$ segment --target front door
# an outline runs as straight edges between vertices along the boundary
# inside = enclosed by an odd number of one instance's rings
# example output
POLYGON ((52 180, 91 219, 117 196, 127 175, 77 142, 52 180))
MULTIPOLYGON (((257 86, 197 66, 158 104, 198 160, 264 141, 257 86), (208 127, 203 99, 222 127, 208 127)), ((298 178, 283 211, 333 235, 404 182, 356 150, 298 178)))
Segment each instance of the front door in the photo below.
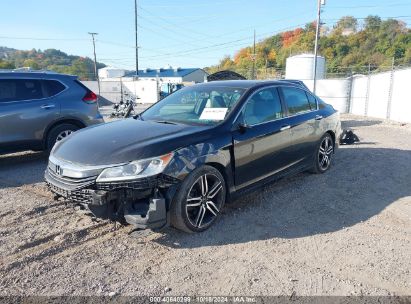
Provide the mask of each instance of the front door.
POLYGON ((243 127, 233 130, 233 139, 235 166, 235 183, 237 188, 241 188, 283 170, 287 167, 290 161, 287 151, 291 143, 290 127, 287 123, 277 88, 272 87, 262 89, 254 93, 246 103, 239 117, 239 122, 243 127))
POLYGON ((282 86, 280 92, 287 107, 289 119, 289 123, 291 127, 291 134, 293 139, 292 146, 290 149, 291 156, 295 162, 312 162, 312 157, 318 143, 322 135, 318 133, 321 116, 318 115, 316 100, 312 101, 311 97, 314 98, 302 89, 289 86, 282 86))

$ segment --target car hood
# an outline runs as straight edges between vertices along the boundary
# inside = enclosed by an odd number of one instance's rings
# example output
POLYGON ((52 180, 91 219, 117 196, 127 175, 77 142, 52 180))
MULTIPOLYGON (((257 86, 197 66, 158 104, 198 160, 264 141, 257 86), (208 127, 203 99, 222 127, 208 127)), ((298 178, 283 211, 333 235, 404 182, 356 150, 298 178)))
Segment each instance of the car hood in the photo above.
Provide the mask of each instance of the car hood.
POLYGON ((144 121, 131 118, 87 128, 76 132, 58 144, 52 152, 52 156, 58 159, 67 161, 75 164, 95 166, 96 165, 108 165, 125 163, 134 160, 142 159, 162 155, 203 139, 208 136, 206 131, 211 126, 193 126, 182 124, 167 124, 150 121, 144 121))

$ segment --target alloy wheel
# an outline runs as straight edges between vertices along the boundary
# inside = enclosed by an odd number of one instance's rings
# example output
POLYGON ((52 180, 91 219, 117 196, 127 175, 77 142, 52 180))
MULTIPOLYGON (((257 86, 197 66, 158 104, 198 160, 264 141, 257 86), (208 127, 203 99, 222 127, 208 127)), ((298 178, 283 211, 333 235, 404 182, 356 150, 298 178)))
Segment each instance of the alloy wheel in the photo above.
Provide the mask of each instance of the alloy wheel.
POLYGON ((224 201, 223 194, 223 182, 215 174, 204 174, 197 179, 190 189, 186 201, 186 214, 190 224, 197 228, 202 228, 211 224, 219 214, 224 201))
POLYGON ((61 132, 57 135, 56 142, 60 141, 73 133, 75 131, 70 130, 66 130, 61 132))
POLYGON ((320 145, 318 157, 319 165, 320 169, 323 171, 327 170, 330 165, 333 152, 333 144, 331 139, 329 136, 325 136, 323 140, 320 145))

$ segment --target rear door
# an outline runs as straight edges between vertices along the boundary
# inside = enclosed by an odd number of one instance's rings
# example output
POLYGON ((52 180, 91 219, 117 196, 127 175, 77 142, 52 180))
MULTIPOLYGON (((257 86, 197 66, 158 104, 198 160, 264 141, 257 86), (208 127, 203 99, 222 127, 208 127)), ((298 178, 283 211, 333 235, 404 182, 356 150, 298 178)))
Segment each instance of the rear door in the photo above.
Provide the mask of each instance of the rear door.
POLYGON ((321 116, 318 116, 317 105, 315 98, 308 92, 299 88, 291 86, 282 86, 280 90, 282 97, 287 108, 287 113, 288 121, 291 127, 292 145, 290 149, 291 156, 294 163, 305 162, 309 162, 315 150, 317 144, 322 135, 319 133, 321 116))
POLYGON ((50 88, 46 87, 41 79, 18 78, 12 79, 0 79, 0 147, 2 150, 35 146, 36 147, 41 144, 46 127, 51 122, 58 118, 60 111, 60 106, 54 98, 48 98, 52 94, 50 88))
POLYGON ((270 87, 261 89, 254 93, 245 104, 236 124, 233 133, 233 139, 235 166, 235 183, 238 188, 245 186, 281 171, 289 165, 290 160, 288 154, 288 150, 291 143, 290 129, 284 114, 283 107, 276 87, 270 87), (242 124, 246 126, 239 129, 236 125, 242 124))

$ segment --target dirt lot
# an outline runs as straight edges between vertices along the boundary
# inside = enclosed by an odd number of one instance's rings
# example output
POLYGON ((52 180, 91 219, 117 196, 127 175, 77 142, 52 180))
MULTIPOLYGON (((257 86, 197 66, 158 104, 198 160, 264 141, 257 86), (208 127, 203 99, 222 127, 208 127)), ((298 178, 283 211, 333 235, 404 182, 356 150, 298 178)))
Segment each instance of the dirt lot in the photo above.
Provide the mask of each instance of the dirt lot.
POLYGON ((106 295, 114 293, 128 295, 290 295, 294 292, 298 295, 411 295, 411 126, 344 115, 344 127, 352 127, 362 140, 360 144, 341 148, 335 156, 333 168, 324 175, 303 174, 283 180, 239 200, 227 207, 223 216, 213 228, 201 234, 189 235, 171 229, 139 238, 129 237, 130 227, 123 227, 113 231, 113 224, 93 222, 89 217, 80 215, 62 202, 54 202, 42 179, 47 157, 38 153, 24 153, 0 156, 0 295, 106 295))

